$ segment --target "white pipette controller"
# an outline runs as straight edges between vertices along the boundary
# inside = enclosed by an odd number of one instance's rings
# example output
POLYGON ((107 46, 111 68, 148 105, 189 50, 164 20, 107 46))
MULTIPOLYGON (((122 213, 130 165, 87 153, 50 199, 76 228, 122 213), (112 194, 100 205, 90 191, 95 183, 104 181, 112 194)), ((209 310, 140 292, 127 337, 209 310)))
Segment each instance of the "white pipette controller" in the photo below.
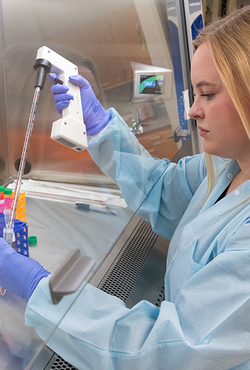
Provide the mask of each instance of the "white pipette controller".
POLYGON ((78 67, 74 64, 52 50, 46 46, 40 47, 37 52, 36 61, 34 67, 37 72, 37 81, 35 87, 39 87, 42 89, 44 85, 46 75, 49 71, 57 74, 60 81, 70 89, 67 91, 75 97, 70 102, 69 106, 62 110, 62 118, 54 122, 53 122, 51 134, 51 138, 56 141, 76 151, 81 151, 87 149, 87 139, 86 128, 83 121, 80 88, 69 81, 69 76, 78 74, 78 67))

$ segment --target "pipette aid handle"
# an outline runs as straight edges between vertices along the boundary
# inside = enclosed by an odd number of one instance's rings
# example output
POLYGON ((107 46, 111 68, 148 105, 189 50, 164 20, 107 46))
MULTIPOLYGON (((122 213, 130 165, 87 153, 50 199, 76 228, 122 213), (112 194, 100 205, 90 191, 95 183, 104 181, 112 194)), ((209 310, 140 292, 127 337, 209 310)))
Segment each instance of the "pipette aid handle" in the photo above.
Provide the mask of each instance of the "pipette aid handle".
MULTIPOLYGON (((40 65, 42 66, 42 70, 46 70, 47 66, 51 65, 50 71, 58 75, 59 80, 63 82, 63 84, 69 88, 68 93, 74 96, 74 99, 70 101, 69 106, 62 110, 62 118, 54 122, 53 123, 51 134, 51 138, 56 141, 76 151, 80 151, 84 150, 88 147, 87 142, 87 134, 83 119, 81 99, 80 88, 68 80, 70 76, 78 74, 78 67, 71 62, 44 45, 43 47, 39 48, 37 52, 36 63, 34 67, 40 65)), ((43 71, 41 75, 45 72, 43 71)))

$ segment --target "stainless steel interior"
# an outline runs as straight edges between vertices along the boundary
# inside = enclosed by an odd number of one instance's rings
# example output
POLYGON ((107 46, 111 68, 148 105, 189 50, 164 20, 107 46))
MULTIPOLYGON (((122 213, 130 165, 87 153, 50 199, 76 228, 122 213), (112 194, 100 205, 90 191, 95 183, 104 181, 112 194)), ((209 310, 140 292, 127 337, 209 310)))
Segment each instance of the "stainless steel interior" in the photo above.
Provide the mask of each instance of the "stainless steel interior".
MULTIPOLYGON (((172 84, 171 99, 163 101, 149 101, 131 104, 133 77, 131 62, 173 69, 167 24, 167 14, 165 1, 126 0, 86 1, 1 0, 0 78, 1 87, 0 112, 1 127, 0 172, 0 181, 5 182, 11 181, 17 174, 15 163, 20 157, 32 100, 36 75, 33 68, 38 48, 45 45, 79 66, 79 72, 90 81, 97 96, 104 106, 116 108, 129 125, 137 119, 138 108, 141 110, 142 122, 144 133, 137 136, 153 156, 173 158, 180 146, 170 136, 179 123, 175 83, 172 84)), ((112 183, 95 165, 86 151, 78 153, 50 139, 52 122, 59 118, 54 106, 50 89, 51 83, 48 77, 41 93, 27 159, 32 169, 24 177, 35 179, 102 185, 106 182, 110 187, 112 183)))

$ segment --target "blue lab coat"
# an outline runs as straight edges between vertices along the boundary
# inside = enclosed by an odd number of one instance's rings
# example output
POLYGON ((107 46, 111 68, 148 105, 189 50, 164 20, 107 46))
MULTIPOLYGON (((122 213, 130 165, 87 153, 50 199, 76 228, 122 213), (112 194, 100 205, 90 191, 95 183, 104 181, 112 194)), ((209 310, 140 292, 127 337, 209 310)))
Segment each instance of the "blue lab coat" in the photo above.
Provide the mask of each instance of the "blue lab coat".
POLYGON ((136 139, 116 112, 111 110, 112 120, 103 132, 89 140, 89 150, 96 163, 108 174, 117 181, 129 206, 140 210, 140 214, 150 222, 156 232, 167 238, 171 238, 165 278, 166 297, 159 308, 146 301, 142 301, 129 310, 121 300, 86 284, 81 291, 66 297, 55 307, 51 302, 48 285, 49 277, 41 281, 28 302, 26 313, 26 324, 34 327, 39 335, 61 356, 80 370, 98 369, 107 370, 164 370, 203 370, 250 369, 250 225, 249 221, 250 209, 249 201, 250 191, 250 184, 248 180, 236 190, 216 203, 218 198, 239 171, 236 161, 218 159, 218 169, 216 173, 216 184, 210 196, 206 199, 207 183, 205 162, 203 154, 182 159, 178 164, 173 164, 166 160, 153 159, 138 143, 136 139), (73 305, 63 320, 59 323, 60 319, 73 302, 73 305))

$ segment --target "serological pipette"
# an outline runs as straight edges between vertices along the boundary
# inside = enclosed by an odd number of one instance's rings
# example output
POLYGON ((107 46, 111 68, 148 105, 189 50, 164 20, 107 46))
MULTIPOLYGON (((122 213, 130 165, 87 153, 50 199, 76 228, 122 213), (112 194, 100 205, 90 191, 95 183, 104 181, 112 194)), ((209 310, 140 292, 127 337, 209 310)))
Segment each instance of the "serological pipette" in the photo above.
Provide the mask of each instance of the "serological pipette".
POLYGON ((26 161, 29 144, 34 124, 35 116, 41 88, 36 86, 34 95, 31 109, 27 127, 26 134, 22 151, 22 153, 19 167, 15 187, 13 201, 11 206, 10 215, 8 216, 9 220, 7 220, 6 229, 7 227, 6 234, 6 240, 11 246, 13 238, 13 227, 16 210, 20 189, 26 161))
POLYGON ((40 91, 43 89, 45 81, 46 75, 51 69, 51 63, 45 60, 35 64, 34 68, 37 72, 37 75, 33 100, 30 113, 23 147, 17 177, 16 183, 14 191, 13 202, 12 202, 10 214, 6 214, 6 218, 7 222, 6 226, 7 230, 5 232, 7 242, 12 246, 13 236, 14 234, 13 229, 14 221, 20 189, 21 187, 22 179, 26 162, 27 154, 30 140, 34 124, 35 116, 40 95, 40 91))

